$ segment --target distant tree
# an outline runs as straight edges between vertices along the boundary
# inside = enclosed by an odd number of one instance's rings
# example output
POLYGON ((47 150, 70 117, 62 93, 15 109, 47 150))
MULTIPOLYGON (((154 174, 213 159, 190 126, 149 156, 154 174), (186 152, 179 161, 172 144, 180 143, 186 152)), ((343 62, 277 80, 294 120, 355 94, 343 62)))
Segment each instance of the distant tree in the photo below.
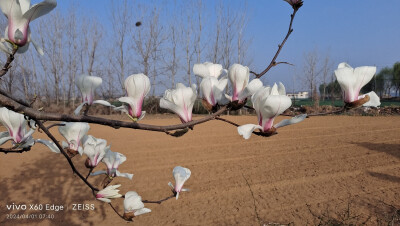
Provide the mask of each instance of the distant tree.
POLYGON ((395 92, 396 98, 399 94, 400 88, 400 62, 396 62, 393 67, 393 74, 392 81, 393 87, 395 88, 395 92))

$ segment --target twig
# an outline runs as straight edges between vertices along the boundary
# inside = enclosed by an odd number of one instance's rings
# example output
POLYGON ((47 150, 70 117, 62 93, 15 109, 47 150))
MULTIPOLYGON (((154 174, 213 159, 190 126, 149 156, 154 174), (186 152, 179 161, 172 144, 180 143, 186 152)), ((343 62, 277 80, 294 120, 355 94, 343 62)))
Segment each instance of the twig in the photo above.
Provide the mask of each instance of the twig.
POLYGON ((85 179, 87 180, 90 175, 92 172, 94 168, 90 168, 90 169, 85 179))
POLYGON ((118 214, 118 216, 125 220, 123 216, 116 210, 112 204, 113 203, 109 203, 109 204, 114 211, 114 212, 118 214))
POLYGON ((11 67, 11 65, 10 65, 13 61, 14 60, 14 56, 16 53, 18 49, 18 47, 14 47, 12 53, 10 54, 9 55, 5 64, 3 67, 0 71, 0 78, 6 74, 11 67))
POLYGON ((99 189, 94 187, 91 183, 88 182, 85 178, 75 167, 72 161, 56 139, 43 124, 40 120, 35 120, 37 124, 56 145, 60 151, 64 156, 67 160, 74 173, 78 175, 81 179, 87 185, 91 188, 93 192, 95 191, 99 191, 99 189))
POLYGON ((253 191, 252 190, 249 183, 248 182, 248 181, 242 172, 242 176, 246 182, 247 185, 250 191, 251 195, 253 199, 254 211, 256 215, 256 217, 260 225, 262 225, 262 222, 258 214, 257 209, 256 203, 253 191))
POLYGON ((65 126, 65 123, 55 123, 47 127, 48 130, 53 127, 58 126, 65 126))
POLYGON ((161 204, 163 202, 175 197, 175 195, 172 195, 168 197, 158 201, 152 201, 146 200, 142 200, 143 203, 152 203, 161 204))
POLYGON ((237 127, 241 126, 240 125, 231 121, 228 120, 220 117, 217 117, 214 119, 226 122, 237 127))
POLYGON ((252 71, 249 72, 257 76, 255 77, 258 78, 259 78, 269 71, 271 68, 279 64, 283 63, 290 64, 286 62, 276 62, 276 60, 282 48, 286 42, 290 35, 293 31, 292 26, 294 18, 299 8, 294 8, 293 11, 292 15, 291 13, 291 18, 288 31, 285 37, 280 45, 278 45, 278 49, 276 53, 268 66, 265 70, 258 74, 252 71))

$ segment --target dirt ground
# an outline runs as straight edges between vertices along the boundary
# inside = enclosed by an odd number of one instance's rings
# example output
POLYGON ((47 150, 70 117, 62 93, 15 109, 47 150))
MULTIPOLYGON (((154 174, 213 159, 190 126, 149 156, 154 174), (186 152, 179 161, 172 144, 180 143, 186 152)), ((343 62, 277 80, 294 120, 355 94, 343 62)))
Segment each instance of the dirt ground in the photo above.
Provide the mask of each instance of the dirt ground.
MULTIPOLYGON (((153 212, 137 217, 131 225, 268 225, 278 224, 311 225, 337 221, 360 224, 365 221, 367 225, 386 225, 389 220, 400 226, 400 214, 396 213, 400 206, 400 117, 375 117, 328 116, 310 118, 299 124, 280 128, 277 135, 267 138, 253 135, 248 141, 239 136, 235 127, 220 121, 212 121, 197 126, 183 137, 175 138, 162 133, 124 129, 117 130, 98 125, 92 125, 89 134, 106 139, 111 143, 111 150, 127 155, 127 161, 120 166, 119 171, 134 173, 133 181, 123 178, 113 180, 113 184, 122 184, 121 194, 133 189, 146 200, 159 200, 172 195, 167 182, 173 182, 172 169, 178 165, 190 168, 192 175, 185 185, 191 191, 182 193, 178 200, 171 199, 161 204, 145 204, 153 212)), ((72 172, 63 156, 53 153, 38 143, 30 152, 19 154, 0 154, 0 225, 126 225, 107 204, 94 200, 89 189, 72 172), (46 204, 63 205, 64 211, 45 210, 46 204), (27 205, 27 210, 7 210, 12 205, 27 205), (77 204, 87 204, 95 210, 77 210, 77 204), (29 213, 34 219, 6 219, 29 213), (44 210, 29 210, 29 204, 42 205, 44 210)), ((177 117, 149 117, 141 123, 160 125, 179 124, 177 117)), ((256 116, 223 116, 240 124, 256 123, 256 116)), ((73 161, 82 172, 88 173, 83 164, 85 157, 76 156, 73 161)), ((123 212, 122 199, 113 201, 118 211, 123 212)), ((89 180, 97 184, 103 179, 96 177, 89 180)), ((35 138, 45 138, 44 134, 34 133, 35 138)), ((97 168, 105 169, 104 163, 97 168)))

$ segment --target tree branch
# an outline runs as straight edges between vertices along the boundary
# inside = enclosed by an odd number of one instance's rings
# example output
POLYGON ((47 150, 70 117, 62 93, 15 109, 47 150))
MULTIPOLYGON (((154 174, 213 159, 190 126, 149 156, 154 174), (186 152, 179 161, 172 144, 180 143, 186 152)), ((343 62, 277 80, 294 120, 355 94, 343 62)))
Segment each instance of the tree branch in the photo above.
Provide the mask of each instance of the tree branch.
POLYGON ((48 120, 55 121, 78 122, 84 122, 103 125, 112 127, 117 129, 121 127, 126 128, 163 132, 188 128, 192 127, 195 125, 203 123, 213 119, 227 111, 231 106, 225 106, 221 107, 218 111, 201 119, 191 121, 186 123, 174 125, 165 126, 161 126, 142 124, 135 122, 130 122, 114 120, 106 119, 90 116, 80 116, 61 114, 54 113, 50 113, 38 111, 30 107, 25 103, 14 99, 0 92, 0 103, 5 107, 16 112, 20 112, 34 120, 48 120))
POLYGON ((81 180, 85 182, 85 184, 89 186, 93 192, 95 191, 99 191, 99 189, 94 187, 91 183, 88 182, 85 178, 75 167, 72 161, 56 139, 43 124, 40 120, 35 120, 37 124, 46 134, 56 145, 60 151, 64 156, 67 160, 74 173, 78 175, 81 179, 81 180))
POLYGON ((16 53, 18 49, 18 47, 14 48, 11 54, 10 53, 5 64, 1 70, 0 71, 0 78, 6 74, 11 67, 11 65, 10 65, 13 61, 14 60, 14 56, 16 53))
POLYGON ((288 31, 284 39, 278 47, 278 49, 276 53, 268 66, 265 70, 258 74, 252 71, 249 72, 257 76, 255 77, 258 78, 259 78, 269 71, 271 68, 281 63, 290 64, 286 62, 276 62, 276 60, 280 52, 290 35, 293 31, 292 26, 294 18, 299 8, 294 8, 293 11, 292 15, 291 13, 291 18, 288 31))

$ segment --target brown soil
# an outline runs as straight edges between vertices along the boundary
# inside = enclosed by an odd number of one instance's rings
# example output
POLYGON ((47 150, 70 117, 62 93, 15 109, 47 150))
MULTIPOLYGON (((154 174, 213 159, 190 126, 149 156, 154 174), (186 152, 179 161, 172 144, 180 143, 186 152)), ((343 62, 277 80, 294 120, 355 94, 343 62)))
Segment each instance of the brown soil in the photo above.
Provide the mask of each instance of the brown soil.
MULTIPOLYGON (((172 195, 167 182, 174 182, 171 171, 177 164, 191 169, 192 175, 185 185, 191 191, 182 193, 178 200, 171 199, 161 204, 145 204, 153 212, 137 217, 132 225, 256 225, 272 223, 303 225, 313 225, 334 220, 359 224, 365 220, 369 226, 391 221, 400 224, 396 210, 400 208, 400 117, 327 116, 310 118, 299 124, 280 128, 277 135, 267 138, 253 135, 248 141, 239 136, 235 127, 220 121, 214 121, 199 125, 182 137, 176 138, 162 133, 121 129, 117 130, 93 124, 89 134, 106 139, 112 144, 111 149, 125 154, 128 160, 118 170, 135 174, 132 181, 124 178, 114 180, 112 184, 122 183, 121 194, 134 189, 146 200, 158 200, 172 195)), ((0 155, 0 225, 125 225, 124 221, 117 216, 107 204, 94 200, 90 191, 72 172, 63 156, 52 153, 38 143, 29 153, 0 155), (57 212, 29 210, 29 204, 49 204, 64 205, 65 210, 57 212), (35 219, 7 219, 8 214, 37 214, 35 219), (94 204, 94 210, 73 210, 73 204, 94 204), (28 210, 8 210, 6 205, 27 204, 28 210), (49 215, 55 219, 39 219, 41 213, 49 215)), ((149 117, 141 123, 164 125, 180 123, 177 118, 149 117)), ((255 116, 223 116, 240 124, 257 122, 255 116)), ((73 160, 79 169, 86 174, 83 157, 76 156, 73 160)), ((122 199, 113 201, 118 211, 123 212, 122 199)), ((89 179, 95 183, 101 183, 102 177, 89 179)), ((35 137, 45 138, 43 134, 35 133, 35 137)), ((59 139, 58 132, 53 128, 59 139)), ((101 164, 100 169, 106 168, 101 164)))

